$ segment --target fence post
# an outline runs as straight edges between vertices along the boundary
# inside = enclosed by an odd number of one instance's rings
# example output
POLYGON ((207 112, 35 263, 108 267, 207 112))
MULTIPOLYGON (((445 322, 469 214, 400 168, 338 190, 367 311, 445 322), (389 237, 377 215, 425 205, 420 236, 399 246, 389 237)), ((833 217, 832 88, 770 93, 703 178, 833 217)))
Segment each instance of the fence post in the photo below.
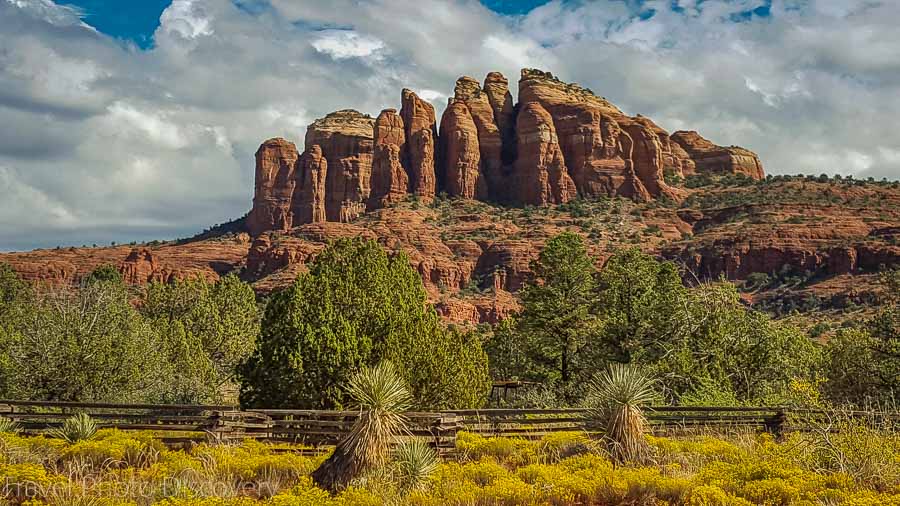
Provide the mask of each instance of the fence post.
POLYGON ((766 422, 766 430, 774 436, 776 440, 783 440, 784 436, 785 428, 787 424, 787 414, 785 408, 776 408, 774 415, 766 422))

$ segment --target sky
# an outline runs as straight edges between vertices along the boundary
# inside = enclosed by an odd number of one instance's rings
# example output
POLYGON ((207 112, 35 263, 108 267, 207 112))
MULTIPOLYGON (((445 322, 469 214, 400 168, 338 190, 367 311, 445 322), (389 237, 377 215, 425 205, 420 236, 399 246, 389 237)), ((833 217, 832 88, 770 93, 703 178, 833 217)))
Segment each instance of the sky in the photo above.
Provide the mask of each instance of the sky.
POLYGON ((376 116, 384 107, 399 107, 401 88, 410 87, 442 110, 458 76, 482 78, 488 71, 502 71, 515 86, 521 67, 537 67, 596 91, 629 113, 649 116, 667 130, 696 129, 718 144, 743 146, 759 153, 769 173, 851 174, 857 177, 900 178, 900 46, 895 31, 900 19, 900 2, 889 0, 471 0, 72 0, 0 0, 0 250, 26 250, 34 248, 189 237, 209 226, 242 216, 251 206, 255 149, 268 137, 283 136, 301 144, 307 124, 331 111, 351 107, 376 116))

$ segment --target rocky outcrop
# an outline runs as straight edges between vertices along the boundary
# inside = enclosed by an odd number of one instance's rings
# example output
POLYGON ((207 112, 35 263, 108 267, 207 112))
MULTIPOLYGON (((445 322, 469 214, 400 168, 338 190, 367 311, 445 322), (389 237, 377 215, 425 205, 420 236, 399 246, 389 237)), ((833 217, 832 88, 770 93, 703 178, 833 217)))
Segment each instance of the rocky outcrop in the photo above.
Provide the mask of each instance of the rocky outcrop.
POLYGON ((541 206, 564 203, 577 197, 577 192, 574 183, 568 174, 552 118, 548 112, 537 102, 530 102, 519 111, 517 122, 518 128, 517 142, 518 150, 518 158, 516 162, 516 180, 515 189, 517 200, 523 204, 541 206))
POLYGON ((294 224, 299 224, 321 222, 326 220, 325 200, 326 196, 326 184, 328 164, 320 146, 316 144, 307 148, 298 161, 295 171, 296 182, 292 202, 293 218, 294 224))
POLYGON ((129 284, 138 285, 154 282, 166 283, 171 281, 180 277, 173 270, 158 263, 149 248, 134 248, 119 266, 118 270, 121 274, 124 281, 129 284))
POLYGON ((564 83, 547 73, 531 69, 524 69, 519 84, 520 105, 538 101, 551 115, 555 123, 564 157, 580 194, 587 197, 624 195, 632 184, 622 188, 630 174, 628 164, 652 197, 664 196, 676 199, 679 195, 664 182, 664 164, 666 156, 660 134, 666 134, 654 124, 644 124, 641 118, 631 118, 604 99, 577 85, 564 83), (630 136, 632 146, 630 159, 623 144, 628 142, 624 135, 630 136))
POLYGON ((718 146, 701 136, 695 131, 677 131, 671 135, 671 139, 679 145, 690 157, 696 166, 696 173, 717 174, 741 174, 756 180, 765 179, 765 174, 761 162, 756 154, 743 148, 735 146, 727 147, 718 146))
POLYGON ((302 157, 292 143, 280 138, 264 142, 257 154, 256 189, 247 227, 254 237, 266 231, 284 231, 303 224, 327 221, 348 223, 363 213, 404 201, 410 194, 429 202, 440 190, 453 197, 490 201, 512 205, 553 205, 579 197, 589 198, 623 196, 640 202, 661 197, 679 201, 688 193, 677 184, 696 172, 744 174, 757 179, 765 176, 760 162, 754 153, 737 147, 718 147, 694 132, 677 132, 671 135, 647 117, 628 115, 605 99, 576 84, 565 83, 546 72, 524 68, 519 81, 519 105, 514 105, 507 80, 501 73, 489 72, 482 84, 472 77, 460 77, 441 119, 440 132, 436 129, 434 107, 407 88, 401 94, 401 110, 386 109, 375 119, 351 109, 331 113, 309 125, 302 157))
POLYGON ((293 226, 293 219, 291 207, 295 183, 294 178, 295 165, 299 157, 296 145, 282 138, 274 138, 264 142, 256 153, 255 190, 252 209, 247 220, 247 226, 251 234, 257 234, 270 230, 287 230, 293 226))
POLYGON ((436 117, 434 107, 429 103, 421 99, 412 91, 405 88, 402 92, 402 107, 400 113, 405 129, 406 142, 403 151, 402 162, 407 171, 410 185, 410 192, 422 199, 429 201, 435 196, 437 185, 435 171, 435 157, 438 134, 436 126, 436 117))
POLYGON ((471 199, 483 199, 487 197, 487 189, 481 170, 481 157, 479 143, 478 131, 470 110, 466 104, 462 101, 452 99, 442 117, 440 134, 441 154, 444 161, 443 180, 443 186, 450 196, 471 199))
POLYGON ((476 80, 466 75, 457 80, 454 92, 454 101, 465 104, 471 115, 476 128, 480 160, 480 172, 484 177, 484 182, 488 195, 496 195, 503 191, 504 187, 502 155, 502 142, 500 130, 494 116, 494 108, 489 99, 489 95, 483 90, 481 84, 476 80))
POLYGON ((308 127, 305 141, 307 147, 319 145, 327 161, 326 191, 325 200, 326 217, 330 221, 349 222, 365 211, 369 197, 374 145, 374 132, 375 120, 354 110, 342 110, 327 115, 323 118, 317 120, 308 127))
POLYGON ((500 132, 502 147, 502 165, 511 165, 515 160, 516 150, 515 146, 516 134, 515 127, 514 106, 507 78, 498 72, 491 72, 485 77, 484 90, 492 109, 495 122, 500 132))
POLYGON ((380 208, 401 201, 408 195, 409 178, 401 162, 402 153, 405 147, 405 131, 403 121, 395 109, 384 109, 376 120, 374 131, 374 150, 371 181, 371 192, 368 206, 370 210, 380 208))

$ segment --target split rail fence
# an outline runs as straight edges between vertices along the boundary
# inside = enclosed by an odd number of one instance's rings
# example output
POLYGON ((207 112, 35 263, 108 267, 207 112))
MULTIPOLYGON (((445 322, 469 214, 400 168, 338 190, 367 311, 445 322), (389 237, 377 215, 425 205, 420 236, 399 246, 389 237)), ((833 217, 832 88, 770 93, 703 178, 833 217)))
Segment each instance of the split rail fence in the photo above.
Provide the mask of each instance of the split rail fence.
MULTIPOLYGON (((349 431, 358 415, 355 411, 288 410, 276 409, 240 410, 233 406, 168 405, 12 401, 0 399, 0 416, 14 420, 25 433, 36 434, 58 426, 75 413, 87 413, 105 428, 115 428, 125 431, 154 431, 164 443, 173 445, 207 441, 231 441, 249 438, 278 443, 293 443, 315 448, 323 448, 333 445, 349 431)), ((554 432, 573 431, 597 431, 586 420, 585 411, 580 409, 482 409, 446 411, 430 413, 416 412, 407 413, 413 435, 425 438, 442 453, 452 453, 459 430, 483 435, 537 439, 554 432)), ((660 406, 647 408, 646 415, 656 434, 675 434, 696 431, 758 430, 780 435, 785 432, 805 430, 828 414, 816 411, 795 411, 774 407, 702 407, 660 406)), ((900 414, 882 414, 880 418, 900 421, 900 414)))

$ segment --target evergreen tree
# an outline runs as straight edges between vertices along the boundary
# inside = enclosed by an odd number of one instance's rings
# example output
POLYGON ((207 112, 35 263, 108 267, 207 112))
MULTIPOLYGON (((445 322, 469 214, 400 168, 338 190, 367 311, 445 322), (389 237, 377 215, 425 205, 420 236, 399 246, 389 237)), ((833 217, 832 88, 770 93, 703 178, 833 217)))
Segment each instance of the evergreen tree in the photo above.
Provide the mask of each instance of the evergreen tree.
POLYGON ((602 324, 602 338, 606 359, 627 363, 632 361, 636 354, 655 354, 661 344, 673 339, 685 315, 679 314, 685 307, 684 300, 686 292, 677 269, 672 262, 660 262, 635 247, 616 254, 609 259, 600 274, 598 286, 599 294, 597 302, 602 324))
POLYGON ((112 282, 123 283, 124 281, 120 272, 113 265, 108 264, 102 265, 96 268, 84 279, 84 283, 89 284, 100 282, 112 282))
POLYGON ((260 312, 252 288, 233 275, 227 275, 213 284, 197 277, 168 283, 153 283, 147 288, 140 308, 143 315, 153 323, 154 328, 162 338, 172 371, 164 391, 160 392, 161 400, 180 403, 202 403, 227 401, 228 391, 237 388, 234 382, 237 366, 248 358, 254 348, 260 329, 260 312))
POLYGON ((317 256, 307 273, 300 276, 291 287, 273 296, 266 308, 261 336, 255 351, 241 370, 241 405, 248 406, 310 408, 339 408, 346 405, 344 386, 349 377, 364 366, 389 360, 398 366, 420 408, 475 407, 481 403, 487 386, 486 359, 479 342, 474 337, 444 328, 432 307, 428 304, 420 278, 404 254, 390 255, 373 241, 342 239, 330 245, 317 256))
POLYGON ((99 282, 86 285, 80 289, 64 288, 46 288, 37 295, 8 339, 6 351, 9 366, 6 383, 10 397, 25 399, 87 402, 94 401, 121 402, 146 400, 165 380, 165 362, 159 350, 163 347, 153 329, 131 305, 129 293, 123 283, 99 282))
POLYGON ((550 239, 532 266, 534 279, 525 289, 522 295, 523 310, 519 318, 519 330, 526 341, 522 348, 527 351, 534 365, 530 375, 534 379, 556 383, 566 391, 584 366, 585 347, 590 344, 596 321, 591 311, 594 304, 596 270, 587 252, 583 239, 577 234, 565 232, 550 239))

